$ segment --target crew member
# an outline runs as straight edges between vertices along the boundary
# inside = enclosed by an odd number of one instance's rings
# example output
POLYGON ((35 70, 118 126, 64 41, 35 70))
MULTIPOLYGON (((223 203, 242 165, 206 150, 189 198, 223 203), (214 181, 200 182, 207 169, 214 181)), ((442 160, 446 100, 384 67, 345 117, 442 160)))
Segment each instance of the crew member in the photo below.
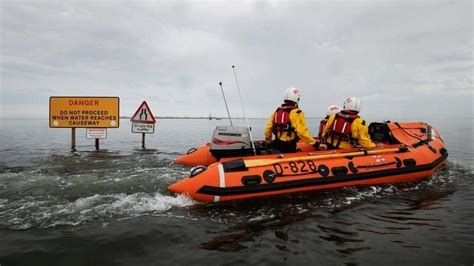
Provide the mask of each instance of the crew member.
POLYGON ((309 131, 306 123, 304 113, 297 107, 300 99, 300 93, 299 89, 292 87, 285 89, 284 98, 284 103, 279 107, 276 110, 271 116, 265 128, 265 138, 268 144, 272 141, 272 135, 275 135, 275 139, 272 146, 282 153, 291 153, 297 151, 297 141, 300 139, 306 143, 313 146, 317 149, 323 149, 327 147, 323 144, 321 144, 315 140, 309 131))
POLYGON ((361 109, 361 100, 356 97, 352 97, 345 100, 343 108, 340 112, 330 116, 324 129, 322 136, 329 148, 351 148, 360 146, 367 149, 382 148, 382 144, 376 144, 371 141, 368 131, 368 126, 365 120, 364 120, 358 115, 361 109))
POLYGON ((326 117, 320 121, 319 131, 318 136, 320 140, 321 142, 322 140, 322 136, 323 132, 328 120, 331 115, 335 115, 336 113, 340 112, 341 108, 339 106, 335 105, 330 105, 332 106, 329 106, 326 112, 326 117))

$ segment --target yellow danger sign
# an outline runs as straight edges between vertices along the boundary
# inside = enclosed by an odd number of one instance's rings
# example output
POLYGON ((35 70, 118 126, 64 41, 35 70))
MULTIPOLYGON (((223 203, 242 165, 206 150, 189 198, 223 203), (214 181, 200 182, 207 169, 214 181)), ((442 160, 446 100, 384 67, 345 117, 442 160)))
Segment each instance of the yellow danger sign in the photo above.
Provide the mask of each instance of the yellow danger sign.
POLYGON ((50 97, 49 126, 52 128, 119 128, 119 97, 68 97, 54 96, 50 97))

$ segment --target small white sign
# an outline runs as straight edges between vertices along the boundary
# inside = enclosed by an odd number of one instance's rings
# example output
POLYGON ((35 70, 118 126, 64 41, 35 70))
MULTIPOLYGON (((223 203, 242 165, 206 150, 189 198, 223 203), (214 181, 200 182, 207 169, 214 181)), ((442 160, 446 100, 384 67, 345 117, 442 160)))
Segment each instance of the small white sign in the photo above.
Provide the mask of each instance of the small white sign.
POLYGON ((155 124, 137 123, 132 123, 132 133, 139 133, 154 134, 155 126, 155 124))
POLYGON ((86 131, 86 138, 89 139, 106 139, 107 137, 107 128, 87 128, 86 131))

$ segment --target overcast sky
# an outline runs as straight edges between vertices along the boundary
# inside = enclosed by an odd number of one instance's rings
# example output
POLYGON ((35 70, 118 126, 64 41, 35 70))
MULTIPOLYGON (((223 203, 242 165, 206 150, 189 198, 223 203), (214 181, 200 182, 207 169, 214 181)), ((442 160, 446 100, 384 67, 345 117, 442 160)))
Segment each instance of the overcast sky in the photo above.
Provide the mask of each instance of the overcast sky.
POLYGON ((142 100, 147 100, 155 115, 225 116, 226 112, 218 84, 222 80, 231 111, 235 117, 242 114, 231 66, 235 65, 249 117, 267 117, 281 102, 284 89, 289 86, 300 87, 302 94, 300 106, 308 117, 320 117, 330 104, 341 104, 347 96, 360 96, 363 102, 362 115, 370 117, 393 118, 473 117, 473 1, 221 1, 76 1, 0 1, 1 17, 1 72, 0 117, 48 117, 48 96, 75 95, 119 96, 121 100, 121 116, 131 116, 142 100))

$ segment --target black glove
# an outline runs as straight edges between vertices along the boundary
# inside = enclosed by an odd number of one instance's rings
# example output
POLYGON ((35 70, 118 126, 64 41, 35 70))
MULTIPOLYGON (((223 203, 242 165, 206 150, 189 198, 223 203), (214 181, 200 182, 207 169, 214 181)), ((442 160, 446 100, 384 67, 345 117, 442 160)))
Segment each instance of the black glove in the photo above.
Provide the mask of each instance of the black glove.
POLYGON ((317 150, 324 150, 328 149, 328 146, 326 144, 318 142, 317 142, 312 146, 317 150))
POLYGON ((314 142, 316 143, 312 145, 315 149, 319 149, 320 145, 320 143, 318 142, 314 142))

